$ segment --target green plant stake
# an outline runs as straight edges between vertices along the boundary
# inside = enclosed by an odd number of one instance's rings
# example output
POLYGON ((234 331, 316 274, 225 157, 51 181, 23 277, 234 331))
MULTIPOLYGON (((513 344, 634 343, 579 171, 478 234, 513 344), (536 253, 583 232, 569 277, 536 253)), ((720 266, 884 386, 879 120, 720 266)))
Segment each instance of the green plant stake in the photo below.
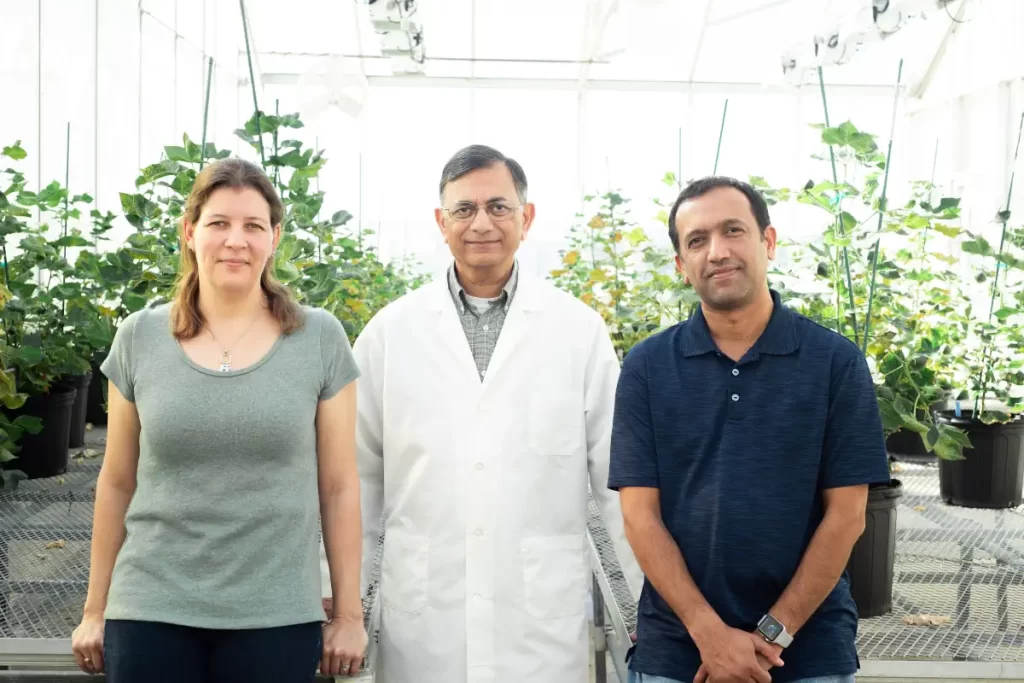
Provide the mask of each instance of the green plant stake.
POLYGON ((253 98, 256 131, 262 166, 266 167, 262 132, 260 126, 261 113, 259 108, 256 90, 255 81, 248 29, 248 25, 245 7, 245 0, 239 0, 242 19, 243 29, 250 82, 253 98))
POLYGON ((723 108, 720 130, 716 151, 716 155, 712 175, 716 175, 719 161, 719 158, 722 141, 724 134, 724 130, 729 100, 726 98, 723 108))
POLYGON ((867 355, 868 341, 870 337, 871 317, 874 296, 877 279, 877 269, 880 246, 880 235, 886 210, 887 192, 891 155, 900 90, 903 61, 902 57, 899 62, 897 80, 895 91, 891 123, 890 137, 888 143, 881 196, 879 202, 879 214, 877 232, 879 236, 876 240, 872 256, 872 267, 863 340, 863 352, 867 355))
MULTIPOLYGON (((1004 252, 1007 228, 1007 224, 1010 217, 1010 209, 1017 162, 1020 146, 1021 136, 1024 131, 1024 113, 1022 113, 1009 183, 1006 208, 998 214, 1001 221, 1001 234, 1000 243, 996 256, 996 267, 992 285, 992 292, 990 300, 990 307, 987 320, 990 324, 995 309, 994 305, 998 290, 999 273, 1006 265, 1001 260, 1004 252)), ((975 397, 974 408, 974 416, 978 416, 979 403, 984 396, 987 390, 988 373, 987 368, 990 343, 985 349, 982 368, 981 392, 975 397)))
MULTIPOLYGON (((67 122, 66 133, 66 158, 65 181, 64 206, 62 221, 62 237, 66 240, 68 232, 68 215, 69 185, 70 163, 70 122, 67 122)), ((62 315, 66 315, 66 301, 62 300, 61 305, 62 315)), ((62 254, 65 261, 67 257, 67 246, 65 245, 62 250, 62 254)), ((62 284, 66 282, 66 273, 62 273, 61 278, 62 284)))
MULTIPOLYGON (((848 245, 841 246, 846 277, 854 339, 854 343, 860 345, 853 285, 850 265, 848 245)), ((825 120, 825 128, 831 128, 822 68, 819 66, 817 70, 825 120)), ((845 237, 845 229, 842 220, 842 196, 838 196, 834 212, 837 230, 841 237, 845 237)), ((834 186, 839 184, 835 156, 834 145, 828 144, 834 186)), ((841 331, 843 326, 843 314, 837 297, 837 330, 841 331)))
MULTIPOLYGON (((937 137, 933 157, 933 165, 929 184, 928 199, 929 206, 932 202, 934 193, 934 186, 937 164, 937 159, 939 144, 939 140, 937 137)), ((918 271, 922 271, 927 251, 927 243, 929 234, 931 227, 930 223, 923 228, 921 251, 919 257, 918 271)), ((922 282, 918 281, 914 296, 914 303, 913 310, 917 309, 922 282)))
POLYGON ((202 129, 201 150, 199 164, 199 170, 202 171, 205 163, 206 153, 206 147, 208 124, 208 117, 210 98, 212 87, 213 58, 209 56, 208 62, 206 87, 202 129))

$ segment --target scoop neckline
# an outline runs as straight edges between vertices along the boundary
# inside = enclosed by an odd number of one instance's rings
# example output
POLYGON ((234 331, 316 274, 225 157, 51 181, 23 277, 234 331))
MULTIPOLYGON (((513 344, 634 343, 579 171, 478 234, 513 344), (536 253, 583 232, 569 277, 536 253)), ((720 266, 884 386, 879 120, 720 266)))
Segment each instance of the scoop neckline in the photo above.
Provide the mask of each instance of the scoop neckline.
POLYGON ((197 363, 189 357, 182 346, 180 341, 176 337, 174 340, 175 345, 182 359, 193 369, 199 372, 210 376, 227 378, 240 376, 254 371, 266 364, 277 351, 284 339, 285 333, 279 333, 271 348, 258 360, 248 366, 236 370, 224 371, 208 368, 197 363))

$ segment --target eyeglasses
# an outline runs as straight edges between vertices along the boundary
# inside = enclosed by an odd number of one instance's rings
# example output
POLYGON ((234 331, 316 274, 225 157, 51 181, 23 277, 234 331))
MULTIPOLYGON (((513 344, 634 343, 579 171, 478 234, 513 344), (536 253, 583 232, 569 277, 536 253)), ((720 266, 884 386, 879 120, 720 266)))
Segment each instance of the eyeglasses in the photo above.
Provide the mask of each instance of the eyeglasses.
MULTIPOLYGON (((486 213, 494 220, 505 220, 511 217, 517 209, 521 208, 521 205, 512 205, 502 202, 489 202, 483 206, 486 213)), ((470 203, 461 203, 456 206, 451 208, 443 208, 450 218, 456 221, 463 222, 472 220, 477 214, 480 208, 478 205, 470 203)))

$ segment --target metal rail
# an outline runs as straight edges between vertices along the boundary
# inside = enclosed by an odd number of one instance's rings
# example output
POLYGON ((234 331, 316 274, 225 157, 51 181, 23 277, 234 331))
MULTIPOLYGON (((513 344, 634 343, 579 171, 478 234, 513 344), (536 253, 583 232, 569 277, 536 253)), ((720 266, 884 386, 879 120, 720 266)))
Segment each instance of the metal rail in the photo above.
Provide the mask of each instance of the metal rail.
POLYGON ((593 569, 593 599, 594 615, 593 624, 596 679, 598 683, 607 682, 606 655, 610 653, 612 664, 621 683, 625 683, 628 678, 626 655, 632 644, 630 632, 623 618, 608 576, 605 571, 601 556, 592 535, 588 529, 588 540, 591 552, 593 569))

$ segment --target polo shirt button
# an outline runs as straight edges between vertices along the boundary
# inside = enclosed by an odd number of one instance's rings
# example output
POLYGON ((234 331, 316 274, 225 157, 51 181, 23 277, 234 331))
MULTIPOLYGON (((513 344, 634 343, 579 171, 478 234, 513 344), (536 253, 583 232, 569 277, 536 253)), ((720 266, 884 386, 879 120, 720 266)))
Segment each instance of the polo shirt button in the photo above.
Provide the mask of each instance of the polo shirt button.
POLYGON ((735 401, 739 401, 739 397, 740 398, 738 394, 733 394, 731 397, 732 401, 737 402, 735 401))
POLYGON ((738 376, 739 374, 739 370, 735 368, 732 371, 732 375, 734 376, 738 376))

